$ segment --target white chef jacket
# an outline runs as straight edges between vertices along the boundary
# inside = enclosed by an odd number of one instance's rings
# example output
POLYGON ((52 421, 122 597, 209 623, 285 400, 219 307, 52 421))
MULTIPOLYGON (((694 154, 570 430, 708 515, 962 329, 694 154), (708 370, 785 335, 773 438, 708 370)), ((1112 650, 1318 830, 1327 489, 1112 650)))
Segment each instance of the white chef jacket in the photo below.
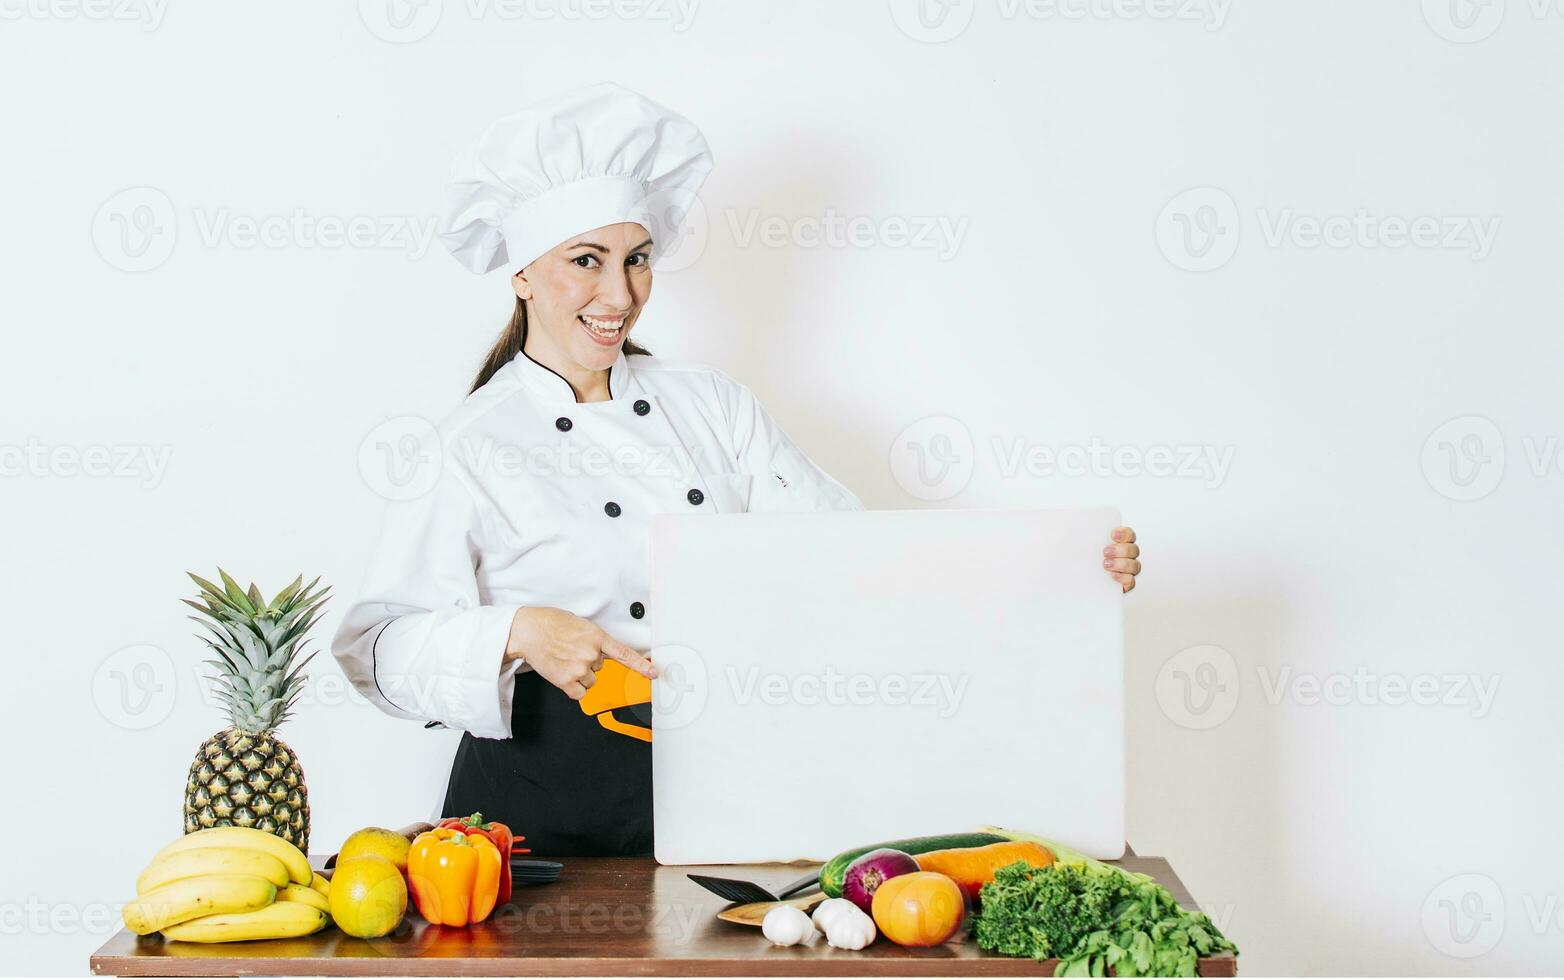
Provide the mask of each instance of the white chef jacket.
POLYGON ((621 352, 609 372, 610 401, 578 404, 566 379, 521 353, 447 417, 421 451, 440 470, 432 489, 415 499, 392 502, 359 599, 346 613, 331 648, 355 688, 393 716, 425 720, 487 738, 510 738, 514 674, 530 667, 503 658, 515 611, 526 606, 555 606, 590 620, 624 643, 644 651, 650 648, 649 521, 655 513, 862 510, 862 502, 803 455, 745 387, 715 369, 621 352))

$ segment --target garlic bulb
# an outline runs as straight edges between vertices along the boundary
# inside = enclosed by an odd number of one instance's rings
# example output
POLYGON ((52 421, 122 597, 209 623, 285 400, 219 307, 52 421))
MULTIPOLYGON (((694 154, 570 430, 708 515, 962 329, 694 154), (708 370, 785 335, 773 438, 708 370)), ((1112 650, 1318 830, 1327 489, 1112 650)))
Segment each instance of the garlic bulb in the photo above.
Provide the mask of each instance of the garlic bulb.
POLYGON ((875 923, 871 917, 849 901, 846 908, 828 914, 825 932, 828 944, 833 947, 852 950, 860 950, 872 943, 877 935, 875 923))
POLYGON ((846 909, 858 910, 856 906, 847 898, 829 898, 817 905, 812 916, 814 925, 823 933, 827 933, 832 920, 846 909))
POLYGON ((798 908, 788 905, 781 905, 769 910, 762 921, 762 932, 766 939, 778 946, 789 946, 807 942, 813 938, 815 931, 814 925, 808 915, 798 908))

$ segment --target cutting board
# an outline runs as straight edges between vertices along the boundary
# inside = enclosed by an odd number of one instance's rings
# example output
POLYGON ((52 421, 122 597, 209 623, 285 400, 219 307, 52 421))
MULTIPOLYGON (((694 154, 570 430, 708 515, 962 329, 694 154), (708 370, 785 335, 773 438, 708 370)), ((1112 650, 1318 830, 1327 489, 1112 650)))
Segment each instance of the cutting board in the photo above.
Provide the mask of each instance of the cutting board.
POLYGON ((1124 838, 1124 700, 1120 587, 1102 570, 1102 549, 1120 520, 1113 508, 984 511, 948 510, 657 516, 652 524, 652 655, 662 674, 652 687, 655 856, 664 865, 824 860, 849 847, 900 837, 964 831, 989 823, 1039 833, 1103 859, 1121 856, 1124 838))

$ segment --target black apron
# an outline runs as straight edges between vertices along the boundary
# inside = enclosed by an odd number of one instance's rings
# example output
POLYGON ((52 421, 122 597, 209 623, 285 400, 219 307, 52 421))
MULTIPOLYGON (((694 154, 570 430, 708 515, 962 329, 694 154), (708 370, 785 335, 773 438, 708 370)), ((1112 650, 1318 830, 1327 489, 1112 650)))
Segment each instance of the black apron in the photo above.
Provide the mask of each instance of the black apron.
MULTIPOLYGON (((461 817, 476 812, 504 823, 517 835, 526 835, 525 846, 538 856, 651 856, 653 849, 651 742, 608 728, 560 690, 529 669, 515 676, 511 739, 481 739, 465 733, 456 754, 442 814, 461 817)), ((650 703, 612 708, 612 726, 651 729, 650 703)))

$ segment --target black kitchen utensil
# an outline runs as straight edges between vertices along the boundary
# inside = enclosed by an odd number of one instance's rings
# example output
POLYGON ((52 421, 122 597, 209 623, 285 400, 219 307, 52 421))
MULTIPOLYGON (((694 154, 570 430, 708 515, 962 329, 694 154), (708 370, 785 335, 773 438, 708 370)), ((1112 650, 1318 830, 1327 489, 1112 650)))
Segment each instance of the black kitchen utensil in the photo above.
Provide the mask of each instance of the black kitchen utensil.
POLYGON ((510 861, 513 884, 540 884, 552 882, 559 878, 564 866, 558 862, 532 859, 514 858, 510 861))
POLYGON ((786 886, 775 894, 754 883, 736 879, 693 874, 686 874, 690 880, 709 891, 730 902, 739 903, 775 902, 804 891, 812 885, 818 886, 819 871, 816 871, 786 886))

